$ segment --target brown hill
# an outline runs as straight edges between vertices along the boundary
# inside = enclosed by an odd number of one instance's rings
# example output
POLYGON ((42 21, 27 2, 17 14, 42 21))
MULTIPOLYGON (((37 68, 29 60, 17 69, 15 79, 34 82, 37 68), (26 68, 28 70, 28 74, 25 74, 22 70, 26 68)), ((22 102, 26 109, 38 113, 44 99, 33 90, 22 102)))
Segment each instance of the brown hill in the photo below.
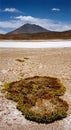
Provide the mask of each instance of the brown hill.
POLYGON ((71 39, 71 31, 59 32, 50 32, 52 31, 48 32, 37 33, 29 34, 8 34, 0 35, 0 39, 7 40, 42 40, 55 39, 71 39))

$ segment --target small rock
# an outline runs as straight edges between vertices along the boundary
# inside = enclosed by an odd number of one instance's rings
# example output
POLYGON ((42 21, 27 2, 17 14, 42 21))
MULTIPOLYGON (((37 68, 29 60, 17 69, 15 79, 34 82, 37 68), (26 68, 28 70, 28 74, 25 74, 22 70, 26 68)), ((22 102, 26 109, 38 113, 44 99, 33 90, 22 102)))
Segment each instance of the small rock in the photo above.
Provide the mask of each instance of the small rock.
POLYGON ((2 72, 4 74, 8 73, 6 72, 8 71, 3 69, 2 72))

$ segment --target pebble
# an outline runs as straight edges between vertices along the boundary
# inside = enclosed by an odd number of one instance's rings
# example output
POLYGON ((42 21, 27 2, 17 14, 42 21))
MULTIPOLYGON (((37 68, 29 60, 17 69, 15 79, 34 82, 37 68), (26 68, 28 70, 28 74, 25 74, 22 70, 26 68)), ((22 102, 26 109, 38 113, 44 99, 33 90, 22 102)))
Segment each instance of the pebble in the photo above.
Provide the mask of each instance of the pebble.
POLYGON ((4 74, 8 73, 7 72, 7 70, 3 69, 2 72, 4 74))

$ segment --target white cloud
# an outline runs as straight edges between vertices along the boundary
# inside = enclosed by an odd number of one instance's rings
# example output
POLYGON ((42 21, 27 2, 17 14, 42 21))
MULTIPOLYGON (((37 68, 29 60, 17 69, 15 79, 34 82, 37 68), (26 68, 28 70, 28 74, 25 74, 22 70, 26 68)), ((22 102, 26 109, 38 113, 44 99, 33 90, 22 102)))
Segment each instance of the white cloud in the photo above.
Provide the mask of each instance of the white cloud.
POLYGON ((21 26, 26 23, 35 24, 39 25, 49 30, 54 31, 60 31, 71 30, 71 24, 64 23, 60 22, 57 22, 53 20, 49 19, 43 19, 37 18, 30 16, 21 16, 23 15, 16 17, 15 16, 13 20, 7 21, 0 21, 0 28, 3 29, 1 28, 6 29, 6 27, 8 31, 10 29, 11 30, 12 29, 13 30, 21 26))
POLYGON ((20 12, 18 9, 14 8, 6 8, 5 7, 4 12, 20 12))
POLYGON ((4 12, 17 13, 21 13, 21 11, 15 8, 6 8, 3 10, 0 9, 0 12, 4 12))
POLYGON ((35 18, 31 16, 19 16, 14 18, 17 19, 22 20, 30 22, 31 20, 33 22, 39 18, 35 18))
POLYGON ((19 27, 20 25, 21 27, 21 22, 19 21, 13 20, 15 21, 0 21, 0 27, 3 28, 10 28, 14 29, 19 27))
POLYGON ((27 23, 36 24, 41 26, 49 30, 54 31, 61 31, 70 30, 71 28, 71 24, 61 23, 63 22, 57 22, 53 20, 49 19, 43 19, 37 18, 30 16, 19 16, 14 18, 20 20, 21 23, 27 23))
POLYGON ((61 9, 59 8, 53 8, 50 10, 55 11, 61 11, 61 9))

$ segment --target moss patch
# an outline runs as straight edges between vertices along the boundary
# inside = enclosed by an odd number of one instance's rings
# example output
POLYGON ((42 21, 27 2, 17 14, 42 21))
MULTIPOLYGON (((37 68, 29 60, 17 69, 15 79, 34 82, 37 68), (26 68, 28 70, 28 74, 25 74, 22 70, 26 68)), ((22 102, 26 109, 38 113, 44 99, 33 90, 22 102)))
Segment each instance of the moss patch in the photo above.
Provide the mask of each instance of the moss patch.
POLYGON ((26 62, 24 61, 30 59, 28 57, 24 57, 24 59, 16 59, 16 61, 21 62, 26 62))
POLYGON ((24 57, 24 59, 28 60, 29 58, 28 57, 24 57))
POLYGON ((16 59, 16 61, 20 62, 24 62, 24 60, 22 59, 16 59))
POLYGON ((36 76, 34 77, 23 79, 19 81, 14 82, 7 84, 4 85, 4 91, 7 91, 7 93, 6 97, 9 99, 13 100, 17 102, 17 108, 24 114, 27 119, 39 122, 45 123, 49 123, 62 118, 66 117, 68 108, 68 106, 67 102, 59 98, 59 96, 61 96, 65 93, 65 89, 66 90, 64 86, 58 78, 49 77, 43 76, 45 77, 36 76))

